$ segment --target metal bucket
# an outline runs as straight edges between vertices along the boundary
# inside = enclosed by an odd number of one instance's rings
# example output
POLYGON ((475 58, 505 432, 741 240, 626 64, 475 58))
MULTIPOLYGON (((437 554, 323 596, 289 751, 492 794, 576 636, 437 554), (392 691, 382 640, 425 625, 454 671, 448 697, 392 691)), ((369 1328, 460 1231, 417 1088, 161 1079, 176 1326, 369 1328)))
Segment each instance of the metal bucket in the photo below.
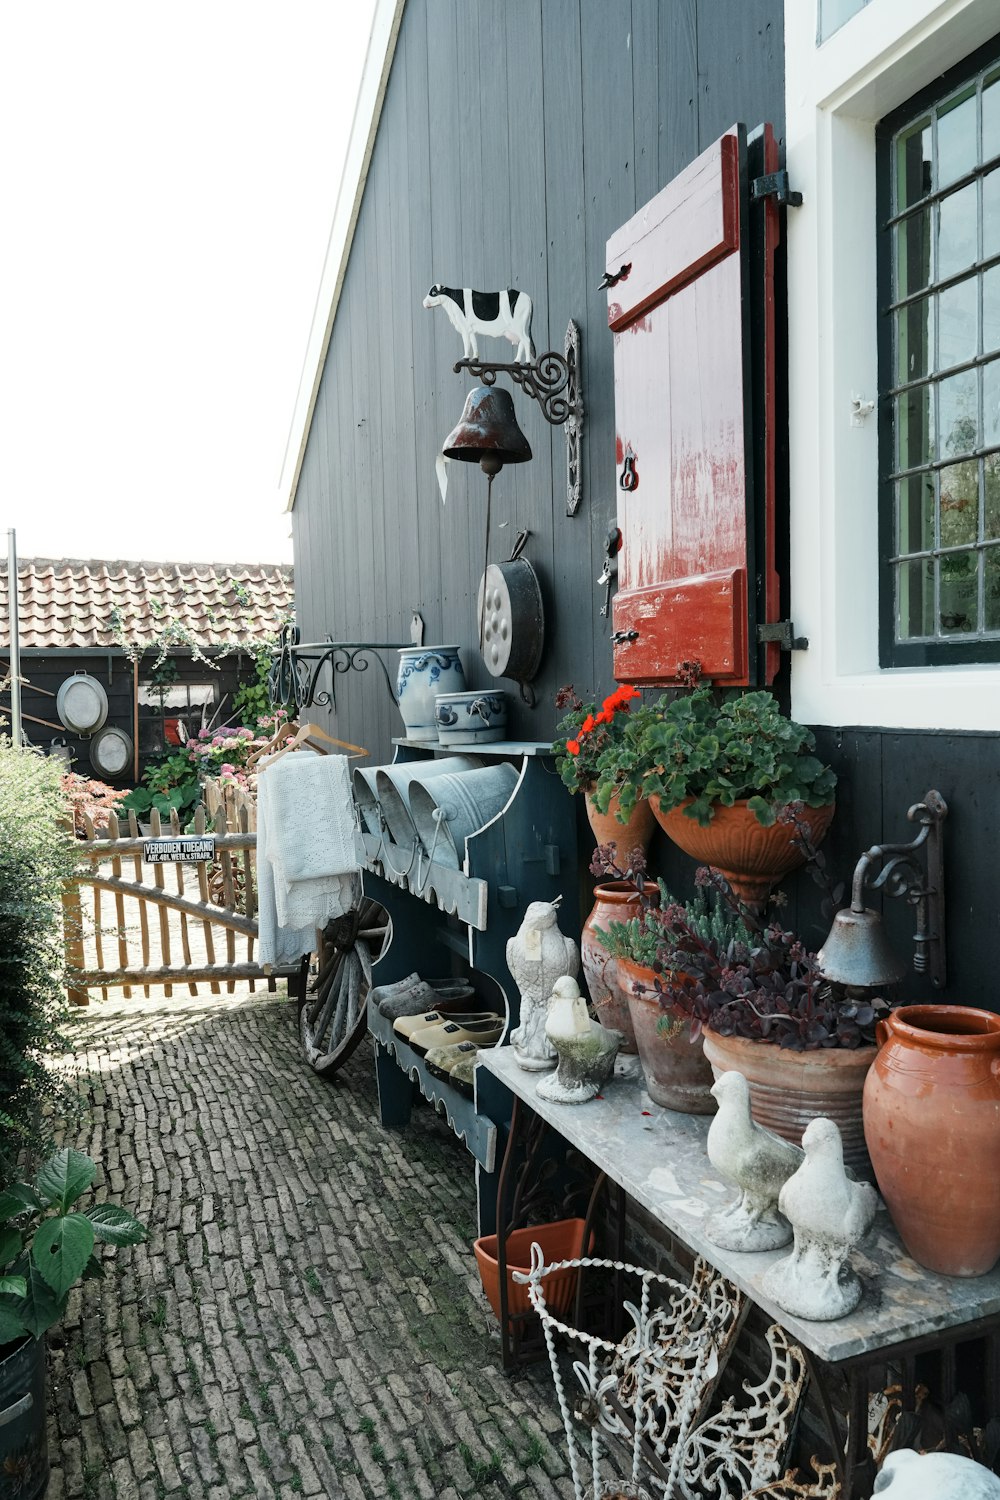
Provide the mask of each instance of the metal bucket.
POLYGON ((353 772, 353 798, 363 829, 376 836, 380 833, 378 796, 376 785, 376 775, 379 767, 355 768, 353 772))
POLYGON ((499 762, 480 769, 441 777, 426 786, 415 780, 409 787, 409 797, 411 816, 422 844, 435 863, 459 869, 464 861, 466 838, 486 825, 502 811, 509 801, 518 780, 518 771, 507 762, 499 762))
POLYGON ((407 799, 411 783, 434 779, 444 774, 453 774, 482 767, 482 758, 475 756, 451 756, 438 759, 396 764, 375 769, 377 803, 393 841, 403 849, 412 848, 416 836, 407 799))
POLYGON ((43 1494, 48 1484, 49 1464, 46 1422, 46 1397, 45 1392, 46 1352, 44 1339, 30 1338, 0 1362, 0 1500, 34 1500, 43 1494))

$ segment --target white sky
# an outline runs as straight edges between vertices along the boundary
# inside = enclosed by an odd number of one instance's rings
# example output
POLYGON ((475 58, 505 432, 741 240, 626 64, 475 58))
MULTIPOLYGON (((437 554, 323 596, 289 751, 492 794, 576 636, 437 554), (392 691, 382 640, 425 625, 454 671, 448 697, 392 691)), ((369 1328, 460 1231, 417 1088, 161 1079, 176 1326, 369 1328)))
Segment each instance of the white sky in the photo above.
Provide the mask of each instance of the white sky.
POLYGON ((19 555, 195 561, 291 561, 290 517, 280 511, 278 479, 340 178, 375 0, 0 0, 0 527, 0 552, 6 557, 6 528, 16 526, 19 555))

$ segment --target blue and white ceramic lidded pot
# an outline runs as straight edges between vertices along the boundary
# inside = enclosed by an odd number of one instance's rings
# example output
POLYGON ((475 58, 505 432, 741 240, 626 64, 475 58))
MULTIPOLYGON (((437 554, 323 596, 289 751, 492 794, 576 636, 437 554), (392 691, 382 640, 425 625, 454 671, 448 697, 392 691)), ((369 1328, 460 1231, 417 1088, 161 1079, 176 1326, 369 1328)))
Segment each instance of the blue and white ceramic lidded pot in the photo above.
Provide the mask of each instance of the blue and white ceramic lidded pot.
POLYGON ((435 705, 436 694, 465 690, 466 683, 457 645, 410 647, 400 649, 400 664, 396 687, 398 704, 407 738, 419 742, 434 742, 438 739, 435 705))

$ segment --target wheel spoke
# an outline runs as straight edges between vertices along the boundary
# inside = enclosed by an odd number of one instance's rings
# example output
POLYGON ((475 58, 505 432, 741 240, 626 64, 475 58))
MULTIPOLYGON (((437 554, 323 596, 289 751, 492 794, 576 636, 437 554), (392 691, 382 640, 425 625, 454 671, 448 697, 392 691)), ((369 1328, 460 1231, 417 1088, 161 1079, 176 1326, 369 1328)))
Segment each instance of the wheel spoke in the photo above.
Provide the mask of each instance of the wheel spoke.
POLYGON ((322 1076, 332 1075, 353 1052, 365 1033, 367 1021, 367 997, 372 981, 373 962, 380 954, 389 930, 388 917, 377 901, 365 898, 358 909, 354 940, 349 947, 341 948, 334 941, 308 1000, 300 1009, 300 1034, 304 1054, 311 1067, 322 1076))

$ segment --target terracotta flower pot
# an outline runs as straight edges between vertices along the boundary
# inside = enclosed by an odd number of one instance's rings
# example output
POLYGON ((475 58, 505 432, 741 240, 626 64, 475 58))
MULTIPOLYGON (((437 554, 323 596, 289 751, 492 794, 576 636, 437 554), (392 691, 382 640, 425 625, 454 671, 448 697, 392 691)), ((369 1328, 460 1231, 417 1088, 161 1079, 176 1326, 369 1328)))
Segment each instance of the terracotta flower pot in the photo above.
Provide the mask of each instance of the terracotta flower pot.
MULTIPOLYGON (((507 1237, 505 1246, 507 1310, 510 1317, 533 1314, 527 1285, 514 1282, 512 1272, 531 1270, 531 1245, 538 1242, 542 1250, 545 1264, 581 1258, 584 1254, 585 1221, 579 1217, 512 1231, 507 1237)), ((501 1318, 500 1281, 497 1234, 478 1238, 472 1244, 487 1299, 496 1317, 501 1318)), ((568 1315, 575 1295, 579 1272, 575 1267, 554 1272, 544 1280, 546 1306, 560 1318, 568 1315)), ((592 1230, 586 1254, 593 1248, 594 1235, 592 1230)))
POLYGON ((611 843, 615 846, 617 863, 624 868, 624 857, 637 846, 647 850, 655 825, 653 809, 646 799, 638 799, 625 823, 618 821, 619 798, 617 794, 612 795, 607 813, 601 813, 592 799, 593 785, 585 789, 584 797, 587 816, 596 841, 600 845, 611 843))
POLYGON ((865 1134, 878 1183, 894 1223, 910 1255, 924 1267, 946 1275, 971 1276, 987 1273, 1000 1256, 1000 1176, 991 1166, 1000 1132, 1000 1015, 968 1007, 936 1004, 902 1007, 876 1028, 882 1045, 864 1089, 865 1134))
MULTIPOLYGON (((595 929, 607 931, 611 922, 626 922, 639 913, 639 893, 630 882, 609 882, 595 887, 595 903, 583 927, 580 944, 582 965, 590 997, 602 1025, 621 1031, 625 1039, 619 1051, 634 1054, 637 1048, 627 999, 615 981, 617 962, 595 936, 595 929)), ((658 899, 658 886, 653 882, 645 882, 645 891, 649 897, 658 899)))
POLYGON ((861 1107, 866 1077, 878 1051, 874 1046, 851 1049, 835 1048, 799 1052, 768 1043, 706 1031, 703 1047, 716 1075, 728 1070, 738 1070, 749 1083, 752 1116, 759 1124, 798 1146, 805 1128, 812 1119, 822 1116, 832 1119, 840 1129, 844 1147, 844 1160, 860 1176, 870 1180, 873 1175, 865 1144, 861 1107))
MULTIPOLYGON (((701 863, 715 867, 724 875, 737 897, 750 906, 761 907, 776 881, 804 862, 804 855, 793 841, 794 829, 780 822, 767 827, 760 824, 745 799, 738 800, 731 808, 716 804, 713 818, 705 827, 686 815, 685 810, 695 799, 688 799, 666 813, 660 809, 660 798, 650 798, 656 821, 678 847, 701 863)), ((813 840, 818 844, 825 835, 833 818, 835 803, 819 807, 803 807, 800 817, 808 826, 813 840)))
POLYGON ((638 984, 651 987, 655 978, 652 971, 623 959, 617 959, 616 980, 626 997, 648 1094, 655 1104, 684 1113, 711 1114, 718 1108, 711 1092, 713 1072, 704 1052, 701 1037, 692 1043, 690 1017, 680 1008, 664 1009, 656 994, 636 994, 634 986, 638 984))

